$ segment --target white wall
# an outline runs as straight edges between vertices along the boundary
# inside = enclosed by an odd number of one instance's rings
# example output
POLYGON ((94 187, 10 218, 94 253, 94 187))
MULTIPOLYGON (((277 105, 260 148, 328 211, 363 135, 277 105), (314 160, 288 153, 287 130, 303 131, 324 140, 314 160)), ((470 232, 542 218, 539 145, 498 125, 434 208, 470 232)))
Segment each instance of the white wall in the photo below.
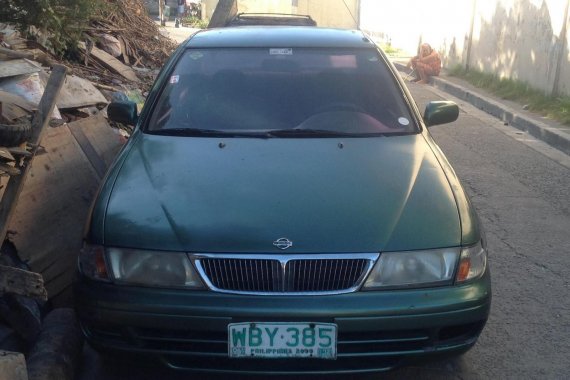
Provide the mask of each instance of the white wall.
POLYGON ((451 49, 451 57, 457 61, 462 58, 464 42, 469 30, 470 18, 471 0, 433 0, 429 1, 419 0, 397 1, 361 0, 361 28, 364 30, 384 33, 384 42, 391 41, 392 46, 402 49, 410 55, 415 55, 420 40, 430 43, 433 47, 447 56, 451 49))
MULTIPOLYGON (((394 47, 402 48, 411 54, 415 53, 419 40, 429 43, 442 54, 444 63, 448 67, 458 63, 465 65, 467 61, 467 42, 474 8, 474 23, 471 53, 469 63, 471 67, 503 77, 521 80, 549 93, 554 86, 556 67, 559 63, 558 59, 562 44, 560 37, 562 25, 569 20, 564 20, 564 10, 569 0, 410 0, 403 2, 388 2, 376 0, 362 0, 362 29, 383 33, 385 39, 390 39, 394 47)), ((560 72, 559 86, 566 94, 570 94, 570 57, 566 48, 560 72)))
MULTIPOLYGON (((297 7, 292 0, 238 0, 238 13, 276 13, 297 14, 310 15, 317 23, 320 27, 327 27, 353 29, 357 29, 358 17, 358 4, 359 0, 297 0, 297 7)), ((205 17, 211 20, 211 16, 217 4, 218 0, 202 0, 206 7, 206 12, 205 17)))

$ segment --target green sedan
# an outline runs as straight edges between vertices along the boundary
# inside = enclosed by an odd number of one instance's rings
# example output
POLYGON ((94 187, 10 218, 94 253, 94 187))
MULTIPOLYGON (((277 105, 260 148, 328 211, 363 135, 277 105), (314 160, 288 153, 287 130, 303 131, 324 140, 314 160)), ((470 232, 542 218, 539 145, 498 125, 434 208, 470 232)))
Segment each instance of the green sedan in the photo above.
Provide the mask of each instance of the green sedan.
POLYGON ((420 358, 462 354, 474 345, 488 318, 492 298, 485 239, 475 211, 449 163, 431 137, 427 127, 457 120, 459 107, 451 102, 430 102, 422 116, 388 58, 361 32, 307 27, 238 27, 199 31, 179 47, 161 72, 139 116, 135 103, 117 102, 108 106, 110 119, 135 126, 135 131, 108 172, 92 208, 79 261, 79 274, 75 289, 77 310, 86 339, 96 350, 109 353, 133 353, 157 359, 171 368, 222 373, 301 374, 327 374, 384 371, 420 358))

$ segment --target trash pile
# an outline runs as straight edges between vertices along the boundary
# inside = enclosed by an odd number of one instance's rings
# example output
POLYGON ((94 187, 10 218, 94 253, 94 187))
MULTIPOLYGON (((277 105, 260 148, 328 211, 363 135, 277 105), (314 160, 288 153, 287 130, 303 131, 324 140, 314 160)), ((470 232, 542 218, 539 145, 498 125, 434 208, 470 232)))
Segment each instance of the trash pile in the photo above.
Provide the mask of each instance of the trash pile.
POLYGON ((85 34, 85 39, 79 45, 82 58, 82 65, 73 64, 74 71, 108 84, 137 83, 144 91, 148 89, 154 80, 158 70, 176 47, 175 43, 167 37, 161 34, 158 25, 148 16, 142 0, 103 0, 107 3, 97 14, 93 15, 90 25, 85 34))
POLYGON ((57 308, 49 311, 46 292, 41 275, 29 271, 28 265, 19 259, 14 245, 7 240, 2 246, 0 258, 0 331, 0 379, 59 379, 64 380, 73 378, 74 370, 80 359, 82 344, 80 329, 73 310, 68 308, 57 308))
MULTIPOLYGON (((148 15, 143 0, 100 0, 104 3, 93 16, 77 47, 78 60, 59 62, 68 67, 68 76, 53 115, 55 124, 69 122, 101 112, 106 115, 105 106, 112 100, 132 100, 141 106, 162 65, 176 47, 175 43, 160 32, 159 27, 148 15)), ((32 115, 36 110, 47 80, 49 68, 58 61, 40 42, 26 40, 12 25, 0 23, 0 148, 5 146, 0 154, 0 175, 19 175, 16 165, 10 165, 25 148, 25 141, 30 138, 32 115)))
POLYGON ((157 24, 150 18, 146 16, 147 12, 141 0, 113 0, 114 6, 95 16, 88 33, 94 37, 104 36, 101 42, 103 46, 109 46, 107 38, 110 34, 112 41, 118 39, 120 44, 119 48, 110 49, 116 58, 120 55, 117 52, 121 52, 124 63, 137 67, 148 67, 159 68, 177 46, 169 38, 162 35, 157 24))
MULTIPOLYGON (((33 158, 33 153, 40 148, 38 144, 32 144, 37 138, 39 119, 45 119, 38 111, 42 96, 53 92, 45 91, 54 64, 65 65, 67 73, 61 67, 54 69, 65 81, 56 99, 49 126, 56 128, 75 121, 97 115, 106 117, 106 107, 112 100, 130 100, 141 106, 159 70, 177 45, 161 33, 157 24, 148 16, 142 0, 102 0, 105 4, 92 18, 76 48, 75 60, 60 61, 39 39, 33 40, 22 35, 13 25, 0 23, 0 210, 11 206, 5 203, 10 186, 22 179, 33 158)), ((19 258, 14 246, 7 239, 0 251, 0 360, 7 350, 26 354, 25 366, 27 363, 29 379, 45 378, 47 361, 63 363, 57 371, 64 371, 66 375, 52 375, 54 379, 72 379, 72 366, 81 350, 79 328, 70 309, 50 309, 41 274, 33 273, 19 258), (59 359, 47 358, 57 354, 59 359), (61 359, 64 351, 68 356, 61 359), (44 345, 45 340, 53 343, 44 345)), ((119 129, 114 130, 123 142, 130 134, 130 127, 118 125, 119 129)))

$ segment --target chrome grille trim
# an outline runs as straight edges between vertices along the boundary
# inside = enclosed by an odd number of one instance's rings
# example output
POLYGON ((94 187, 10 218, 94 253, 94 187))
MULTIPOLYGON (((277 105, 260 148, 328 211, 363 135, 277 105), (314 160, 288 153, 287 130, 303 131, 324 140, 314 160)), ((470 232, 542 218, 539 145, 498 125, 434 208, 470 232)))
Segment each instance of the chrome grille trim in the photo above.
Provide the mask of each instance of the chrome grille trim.
POLYGON ((209 289, 220 293, 254 295, 328 295, 350 293, 359 290, 379 256, 379 253, 307 254, 208 254, 197 253, 189 255, 202 279, 209 289))

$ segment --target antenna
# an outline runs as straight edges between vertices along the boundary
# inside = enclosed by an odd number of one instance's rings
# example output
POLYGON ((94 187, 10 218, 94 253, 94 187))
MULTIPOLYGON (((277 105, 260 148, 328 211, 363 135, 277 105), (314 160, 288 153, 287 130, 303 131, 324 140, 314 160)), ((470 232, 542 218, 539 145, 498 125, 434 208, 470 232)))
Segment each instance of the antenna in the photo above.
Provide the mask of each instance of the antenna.
MULTIPOLYGON (((345 0, 342 0, 343 3, 351 17, 356 25, 357 29, 360 29, 360 27, 359 23, 355 18, 347 4, 345 0)), ((361 0, 357 0, 358 4, 360 1, 361 0)))

